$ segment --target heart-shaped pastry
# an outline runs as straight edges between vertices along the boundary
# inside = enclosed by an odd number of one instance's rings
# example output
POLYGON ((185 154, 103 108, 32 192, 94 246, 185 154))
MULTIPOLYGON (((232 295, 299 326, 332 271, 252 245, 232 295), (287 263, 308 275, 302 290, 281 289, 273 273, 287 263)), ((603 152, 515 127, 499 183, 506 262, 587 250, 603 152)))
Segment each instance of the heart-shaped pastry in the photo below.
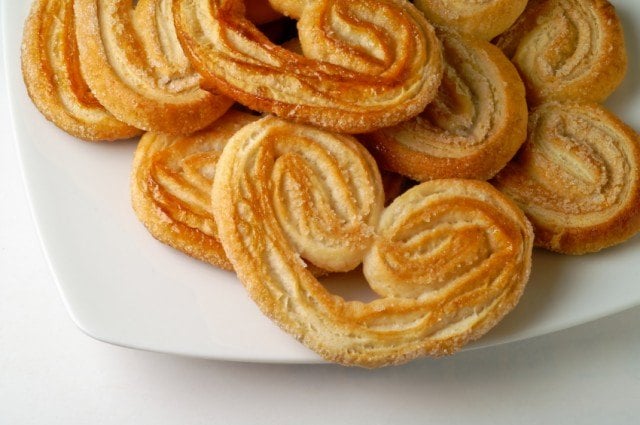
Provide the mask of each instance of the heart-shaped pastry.
POLYGON ((226 94, 252 109, 346 133, 366 132, 396 124, 419 113, 436 94, 442 72, 441 49, 432 27, 415 7, 405 0, 320 0, 292 3, 301 7, 298 30, 304 57, 274 44, 245 17, 243 0, 175 0, 174 13, 178 35, 188 57, 202 76, 205 86, 226 94))
POLYGON ((240 279, 260 309, 286 331, 329 361, 366 367, 403 363, 419 356, 449 354, 484 334, 515 306, 523 291, 530 272, 533 235, 531 227, 524 215, 510 200, 487 183, 468 180, 437 180, 416 186, 396 199, 381 215, 383 196, 380 178, 374 160, 355 139, 272 117, 266 117, 241 129, 227 144, 218 163, 213 189, 213 210, 223 246, 240 279), (364 260, 364 273, 380 298, 371 302, 349 301, 330 293, 307 269, 300 257, 314 255, 314 263, 329 270, 349 270, 364 260))

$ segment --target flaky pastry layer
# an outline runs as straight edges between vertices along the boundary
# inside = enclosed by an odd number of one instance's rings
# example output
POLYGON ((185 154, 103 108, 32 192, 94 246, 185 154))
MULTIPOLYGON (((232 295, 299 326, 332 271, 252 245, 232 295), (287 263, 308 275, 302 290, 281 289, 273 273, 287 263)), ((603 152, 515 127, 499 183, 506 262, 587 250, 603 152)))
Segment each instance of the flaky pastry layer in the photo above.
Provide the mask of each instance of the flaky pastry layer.
POLYGON ((622 27, 614 7, 607 0, 530 0, 523 14, 509 30, 496 39, 496 43, 514 63, 520 72, 526 85, 528 99, 533 105, 552 100, 558 101, 602 102, 616 89, 623 79, 627 68, 627 57, 622 27))
POLYGON ((22 51, 22 73, 29 95, 42 114, 60 128, 73 136, 90 141, 124 139, 139 135, 141 131, 118 120, 103 108, 87 85, 80 71, 73 7, 73 0, 35 0, 24 28, 22 51))
POLYGON ((158 133, 146 133, 141 139, 137 147, 132 168, 131 191, 133 207, 138 217, 156 239, 196 258, 228 270, 232 269, 217 236, 217 229, 212 210, 211 188, 215 174, 216 163, 227 141, 243 126, 256 120, 255 116, 234 110, 230 110, 222 117, 207 128, 188 136, 175 136, 158 133))
POLYGON ((527 142, 513 161, 497 175, 494 184, 521 207, 534 225, 537 245, 553 251, 569 254, 582 254, 596 251, 623 242, 640 231, 640 135, 598 104, 550 103, 540 105, 530 116, 527 142))
POLYGON ((494 176, 515 154, 525 140, 528 114, 524 87, 515 68, 499 49, 487 42, 448 30, 440 29, 438 35, 442 42, 445 62, 445 70, 442 83, 435 99, 417 117, 392 127, 361 136, 382 167, 420 181, 442 178, 466 178, 486 180, 494 176))
POLYGON ((378 219, 382 205, 381 182, 372 157, 353 139, 271 117, 267 117, 242 129, 227 144, 219 161, 212 196, 217 201, 213 208, 221 241, 240 279, 259 308, 280 326, 326 359, 343 364, 371 367, 402 363, 422 355, 440 355, 452 353, 467 342, 483 334, 503 317, 518 301, 529 275, 533 237, 531 228, 523 213, 509 200, 486 183, 463 180, 439 180, 415 187, 396 199, 378 219), (343 250, 341 257, 352 266, 364 259, 364 272, 381 298, 370 303, 348 301, 327 291, 310 273, 299 257, 310 249, 327 254, 343 250))
POLYGON ((398 123, 420 112, 435 95, 441 78, 442 62, 440 46, 431 26, 417 9, 404 0, 322 0, 306 2, 298 26, 304 57, 272 43, 245 18, 242 0, 174 0, 174 13, 178 35, 187 55, 203 77, 205 85, 226 94, 252 109, 346 133, 366 132, 398 123))
POLYGON ((527 0, 415 0, 416 7, 421 10, 430 21, 438 25, 452 28, 466 34, 486 40, 490 40, 508 29, 520 15, 527 4, 527 0))
POLYGON ((131 0, 76 0, 74 4, 77 21, 76 29, 78 36, 81 69, 91 90, 108 111, 121 120, 144 130, 175 134, 187 134, 204 127, 222 115, 233 104, 232 99, 200 89, 200 76, 191 67, 178 42, 172 17, 172 0, 140 0, 134 10, 131 0))

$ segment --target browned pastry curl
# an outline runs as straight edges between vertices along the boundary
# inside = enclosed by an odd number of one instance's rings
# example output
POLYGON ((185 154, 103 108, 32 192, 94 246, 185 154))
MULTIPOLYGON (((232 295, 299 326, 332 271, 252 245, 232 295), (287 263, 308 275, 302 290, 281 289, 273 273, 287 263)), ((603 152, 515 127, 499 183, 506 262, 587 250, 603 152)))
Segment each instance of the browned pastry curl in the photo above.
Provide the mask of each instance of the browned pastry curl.
POLYGON ((440 29, 438 35, 443 44, 445 70, 442 83, 434 101, 418 116, 401 124, 361 136, 382 167, 420 181, 442 178, 468 178, 486 180, 494 176, 515 154, 526 138, 527 110, 524 87, 515 68, 498 48, 485 41, 460 35, 453 31, 440 29))
POLYGON ((548 103, 542 105, 533 112, 530 118, 528 139, 520 153, 495 179, 495 185, 523 209, 534 225, 537 245, 560 253, 579 254, 594 252, 622 242, 640 231, 640 136, 603 107, 595 104, 548 103))
POLYGON ((528 100, 535 104, 551 100, 562 101, 599 102, 607 98, 618 86, 624 77, 627 67, 627 57, 622 26, 613 6, 607 0, 530 0, 525 11, 513 26, 497 39, 496 43, 515 64, 522 76, 527 89, 528 100))
POLYGON ((307 0, 269 0, 269 2, 273 8, 281 13, 294 19, 299 19, 302 15, 304 9, 309 1, 307 0))
POLYGON ((347 133, 366 132, 398 123, 420 112, 435 95, 441 78, 442 66, 440 46, 431 26, 417 9, 404 0, 320 0, 305 3, 298 26, 304 57, 272 43, 245 18, 242 0, 174 0, 174 14, 178 35, 187 55, 203 77, 206 87, 217 89, 253 109, 347 133))
POLYGON ((245 125, 256 120, 255 116, 234 110, 230 110, 222 117, 207 128, 188 136, 172 136, 167 134, 147 133, 140 140, 135 155, 132 173, 131 190, 133 207, 138 217, 145 225, 153 236, 162 242, 199 259, 225 269, 232 269, 217 236, 217 229, 211 210, 211 190, 217 161, 225 145, 234 133, 245 125))
POLYGON ((133 11, 132 0, 76 0, 74 4, 77 19, 76 28, 78 39, 83 41, 79 44, 81 69, 92 91, 105 108, 119 119, 137 127, 150 131, 178 134, 186 134, 204 127, 222 115, 232 104, 231 99, 200 89, 200 77, 193 71, 176 38, 172 17, 171 0, 140 0, 133 11))
POLYGON ((129 138, 141 133, 141 131, 118 120, 101 106, 88 87, 80 71, 75 30, 75 17, 73 11, 73 0, 37 0, 32 4, 31 12, 25 24, 22 48, 22 72, 29 95, 42 114, 60 128, 72 135, 88 141, 111 140, 129 138))
MULTIPOLYGON (((214 179, 217 161, 228 140, 241 128, 260 117, 232 109, 207 128, 187 136, 152 133, 146 133, 141 139, 136 150, 132 169, 131 184, 132 205, 139 219, 156 239, 193 257, 224 269, 233 270, 217 235, 217 228, 212 211, 211 187, 214 179)), ((326 275, 328 272, 309 263, 308 268, 316 276, 326 275)))
POLYGON ((426 17, 434 24, 451 28, 470 35, 486 40, 490 40, 504 31, 512 25, 525 8, 528 0, 415 0, 416 7, 424 12, 426 17))
POLYGON ((243 128, 227 144, 219 161, 213 188, 214 214, 225 251, 249 294, 263 312, 285 330, 326 359, 347 365, 373 367, 406 362, 418 356, 450 354, 469 341, 481 336, 511 310, 521 296, 530 271, 533 236, 531 227, 521 211, 509 200, 486 183, 467 180, 439 180, 416 186, 395 200, 379 219, 383 198, 380 180, 374 160, 354 139, 272 117, 267 117, 243 128), (315 263, 324 267, 341 262, 344 269, 356 266, 364 256, 364 272, 372 286, 382 297, 370 303, 350 301, 329 293, 309 272, 299 257, 309 252, 316 254, 315 263))

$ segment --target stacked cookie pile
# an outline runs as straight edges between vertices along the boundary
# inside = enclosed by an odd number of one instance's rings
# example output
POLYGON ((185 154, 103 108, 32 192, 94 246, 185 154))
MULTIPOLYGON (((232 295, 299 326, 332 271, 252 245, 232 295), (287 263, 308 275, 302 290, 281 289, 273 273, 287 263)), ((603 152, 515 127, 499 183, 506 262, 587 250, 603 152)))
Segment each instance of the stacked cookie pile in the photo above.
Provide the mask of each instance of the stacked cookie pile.
POLYGON ((114 140, 142 135, 134 158, 131 187, 134 210, 154 237, 194 257, 235 272, 260 309, 286 331, 331 362, 368 367, 402 363, 420 356, 450 354, 487 332, 517 305, 529 277, 533 244, 568 254, 593 252, 624 241, 640 230, 640 137, 599 104, 620 84, 627 66, 621 27, 613 7, 605 0, 491 0, 472 4, 451 0, 323 0, 139 0, 134 6, 131 0, 35 0, 25 28, 22 59, 25 82, 33 102, 49 120, 72 135, 87 140, 114 140), (317 276, 350 271, 361 265, 366 281, 380 297, 372 302, 347 301, 327 291, 317 276), (294 39, 275 40, 291 32, 290 19, 298 21, 294 39))

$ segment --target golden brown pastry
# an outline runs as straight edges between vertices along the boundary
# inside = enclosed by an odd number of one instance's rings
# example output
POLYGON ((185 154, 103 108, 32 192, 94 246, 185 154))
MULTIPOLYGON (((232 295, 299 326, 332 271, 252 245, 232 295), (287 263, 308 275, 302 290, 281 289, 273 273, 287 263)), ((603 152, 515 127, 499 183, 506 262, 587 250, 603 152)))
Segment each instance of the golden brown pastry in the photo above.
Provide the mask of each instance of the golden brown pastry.
POLYGON ((527 4, 527 0, 415 0, 416 7, 421 10, 430 21, 436 25, 449 27, 464 33, 486 40, 490 40, 510 27, 522 12, 527 4))
POLYGON ((132 173, 131 190, 133 207, 137 215, 156 239, 196 258, 222 268, 232 270, 231 266, 218 239, 216 226, 211 210, 211 189, 217 161, 225 145, 234 133, 247 124, 255 121, 258 117, 234 110, 229 110, 226 114, 207 128, 188 136, 174 136, 166 134, 147 133, 141 138, 135 154, 132 173))
POLYGON ((366 132, 398 123, 420 112, 435 95, 441 78, 442 66, 440 46, 431 26, 417 9, 404 0, 306 1, 298 26, 304 57, 272 43, 245 18, 241 0, 175 0, 174 13, 178 35, 187 55, 203 77, 206 87, 214 88, 253 109, 347 133, 366 132))
POLYGON ((615 90, 623 79, 627 68, 627 58, 622 28, 613 6, 607 0, 531 0, 523 14, 511 28, 497 39, 496 43, 515 64, 522 76, 526 86, 529 101, 535 104, 550 100, 564 101, 601 102, 615 90))
POLYGON ((439 180, 415 187, 396 199, 379 220, 383 197, 380 179, 374 160, 354 139, 272 117, 267 117, 240 130, 227 144, 219 161, 213 188, 214 210, 221 241, 241 281, 262 311, 284 329, 326 359, 343 364, 371 367, 402 363, 422 355, 440 355, 452 353, 467 342, 482 335, 513 307, 521 295, 529 274, 533 234, 524 214, 510 201, 487 183, 461 180, 439 180), (350 301, 329 293, 309 272, 299 257, 310 252, 317 254, 316 264, 336 269, 336 260, 342 260, 341 269, 353 268, 366 255, 364 270, 373 287, 383 297, 370 303, 350 301))
POLYGON ((301 16, 308 0, 269 0, 270 5, 276 10, 285 15, 294 19, 300 19, 301 16))
POLYGON ((494 176, 515 154, 526 138, 527 110, 524 87, 514 67, 499 49, 483 40, 461 35, 453 31, 441 29, 437 33, 442 42, 445 62, 445 70, 442 83, 435 99, 420 115, 406 122, 361 137, 377 159, 381 167, 421 181, 442 178, 466 178, 486 180, 494 176))
MULTIPOLYGON (((299 255, 319 267, 331 272, 343 272, 351 270, 359 265, 363 255, 373 240, 373 229, 383 207, 384 193, 377 165, 365 149, 350 136, 333 134, 312 126, 294 124, 270 115, 236 132, 230 143, 236 139, 236 144, 230 150, 240 147, 247 150, 243 152, 242 164, 234 165, 241 174, 243 167, 250 167, 249 173, 259 173, 252 181, 236 182, 243 186, 243 191, 231 196, 243 197, 245 190, 260 192, 266 185, 270 190, 269 208, 274 215, 268 219, 277 220, 280 231, 296 248, 299 255), (237 142, 246 139, 250 146, 237 142)), ((245 225, 252 225, 253 216, 243 199, 232 209, 246 211, 245 225)), ((220 204, 214 204, 214 214, 221 214, 220 204)), ((219 200, 214 189, 213 199, 219 200)), ((232 190, 228 183, 221 184, 232 190)))
MULTIPOLYGON (((187 136, 172 135, 161 133, 146 133, 139 142, 134 159, 131 182, 132 205, 139 219, 156 239, 193 257, 224 269, 233 270, 217 235, 217 228, 212 212, 211 186, 214 178, 217 161, 226 143, 240 128, 260 118, 254 115, 232 109, 206 128, 187 136)), ((307 268, 316 276, 323 276, 329 273, 309 263, 307 268)))
POLYGON ((76 137, 90 141, 125 139, 141 133, 141 131, 118 120, 105 110, 95 98, 86 84, 80 72, 74 23, 73 0, 36 0, 32 5, 30 14, 25 24, 22 48, 22 72, 29 95, 36 106, 46 118, 63 130, 76 137))
POLYGON ((77 18, 76 28, 79 44, 81 68, 89 86, 100 102, 117 118, 134 126, 150 131, 178 134, 186 134, 204 127, 222 115, 232 104, 231 99, 199 89, 200 77, 191 68, 176 38, 172 17, 172 0, 139 0, 134 12, 131 0, 77 0, 74 5, 77 18))
POLYGON ((355 324, 367 334, 359 343, 365 343, 370 338, 373 349, 371 353, 362 353, 366 361, 403 362, 424 354, 437 356, 451 354, 470 341, 477 339, 498 323, 519 301, 530 275, 534 230, 518 206, 486 182, 458 179, 444 179, 426 182, 414 187, 395 200, 383 213, 377 229, 376 243, 364 259, 363 271, 372 289, 383 298, 370 304, 353 306, 355 324))
POLYGON ((536 109, 530 118, 528 139, 520 153, 495 179, 496 187, 510 197, 525 211, 535 228, 536 245, 561 253, 576 254, 595 252, 624 241, 640 231, 640 136, 616 117, 597 104, 547 103, 536 109))

